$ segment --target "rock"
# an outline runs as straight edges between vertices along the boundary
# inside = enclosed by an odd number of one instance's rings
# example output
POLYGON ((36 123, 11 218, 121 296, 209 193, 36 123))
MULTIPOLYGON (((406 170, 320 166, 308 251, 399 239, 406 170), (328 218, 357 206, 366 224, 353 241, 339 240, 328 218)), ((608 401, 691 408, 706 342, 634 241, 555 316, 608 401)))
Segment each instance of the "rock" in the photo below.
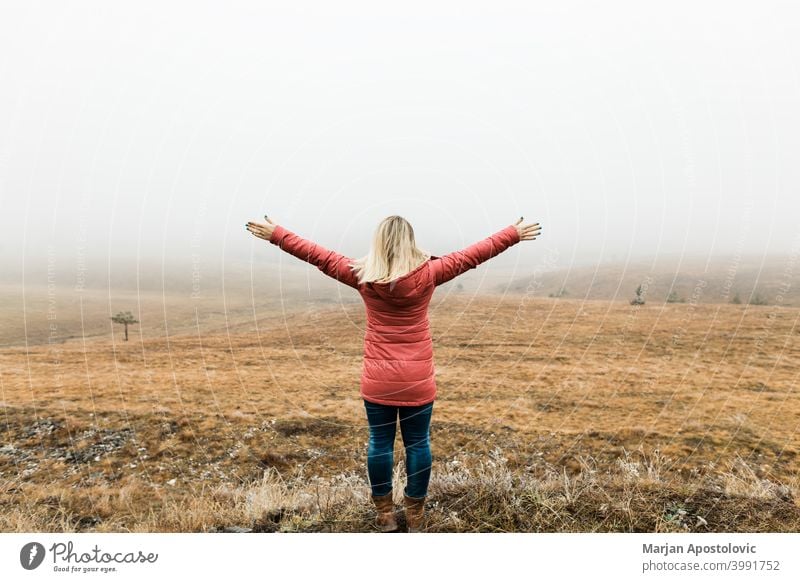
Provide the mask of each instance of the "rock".
POLYGON ((30 424, 24 429, 23 438, 29 438, 37 436, 47 435, 51 434, 60 428, 62 423, 48 419, 40 419, 30 424))

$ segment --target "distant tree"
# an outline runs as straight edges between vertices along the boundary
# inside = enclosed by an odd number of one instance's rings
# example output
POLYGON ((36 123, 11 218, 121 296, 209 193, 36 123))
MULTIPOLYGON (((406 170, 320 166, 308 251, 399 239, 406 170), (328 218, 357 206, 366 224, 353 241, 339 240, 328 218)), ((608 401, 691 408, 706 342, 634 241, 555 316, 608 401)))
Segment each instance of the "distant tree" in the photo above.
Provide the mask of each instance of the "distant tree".
POLYGON ((666 300, 667 303, 685 303, 685 299, 678 296, 677 292, 673 290, 669 294, 666 300))
POLYGON ((115 323, 123 324, 125 331, 125 341, 128 341, 128 325, 139 323, 130 311, 123 312, 119 312, 115 315, 110 318, 115 323))
POLYGON ((457 291, 459 291, 459 292, 463 290, 463 284, 459 282, 456 287, 457 291))
POLYGON ((565 287, 561 287, 558 292, 552 293, 551 293, 547 296, 555 298, 564 297, 568 295, 568 293, 565 287))
POLYGON ((643 297, 643 292, 641 284, 637 286, 635 293, 636 293, 636 297, 630 300, 630 305, 644 305, 645 301, 643 297))
POLYGON ((736 292, 730 302, 733 304, 741 304, 742 302, 738 292, 736 292))
POLYGON ((751 297, 749 303, 752 305, 767 305, 768 303, 766 299, 762 297, 759 293, 755 292, 751 297))

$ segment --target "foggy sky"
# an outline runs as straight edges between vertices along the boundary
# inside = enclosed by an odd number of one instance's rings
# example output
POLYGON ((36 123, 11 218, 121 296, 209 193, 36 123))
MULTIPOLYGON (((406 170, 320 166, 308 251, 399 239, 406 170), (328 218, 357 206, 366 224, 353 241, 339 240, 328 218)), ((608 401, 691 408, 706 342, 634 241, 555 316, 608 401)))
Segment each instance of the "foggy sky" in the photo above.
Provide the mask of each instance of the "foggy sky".
POLYGON ((287 228, 353 257, 365 254, 377 221, 390 214, 402 214, 414 224, 419 245, 435 255, 464 247, 523 217, 543 225, 543 236, 504 261, 535 261, 547 251, 556 251, 559 265, 671 253, 691 255, 787 253, 797 244, 800 209, 800 42, 799 9, 790 2, 690 2, 414 3, 286 2, 262 3, 140 2, 5 2, 0 9, 0 257, 8 268, 40 264, 49 251, 69 262, 83 256, 104 261, 119 257, 180 261, 200 252, 206 261, 278 261, 278 251, 244 231, 244 223, 268 213, 287 228))

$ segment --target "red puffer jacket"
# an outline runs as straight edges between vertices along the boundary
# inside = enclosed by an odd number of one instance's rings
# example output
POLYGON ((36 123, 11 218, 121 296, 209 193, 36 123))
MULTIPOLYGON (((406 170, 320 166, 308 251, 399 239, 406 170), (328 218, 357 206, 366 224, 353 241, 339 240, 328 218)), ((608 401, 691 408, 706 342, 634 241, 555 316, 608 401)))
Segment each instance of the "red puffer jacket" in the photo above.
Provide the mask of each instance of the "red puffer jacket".
POLYGON ((436 394, 435 371, 428 315, 428 306, 435 288, 500 253, 520 241, 516 226, 510 225, 489 237, 466 248, 440 257, 434 256, 405 275, 386 283, 371 283, 359 284, 349 265, 351 259, 303 238, 280 225, 276 225, 269 241, 289 253, 316 266, 325 274, 357 290, 365 303, 367 316, 360 395, 365 400, 381 404, 400 406, 418 406, 435 400, 436 394))

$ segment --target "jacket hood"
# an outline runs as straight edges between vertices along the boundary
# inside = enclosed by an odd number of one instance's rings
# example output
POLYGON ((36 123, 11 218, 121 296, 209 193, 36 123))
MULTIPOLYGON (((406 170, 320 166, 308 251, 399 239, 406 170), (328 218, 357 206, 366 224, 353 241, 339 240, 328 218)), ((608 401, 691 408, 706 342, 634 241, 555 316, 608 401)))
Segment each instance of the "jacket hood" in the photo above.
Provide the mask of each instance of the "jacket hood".
POLYGON ((428 279, 429 269, 428 265, 429 261, 439 257, 431 256, 428 260, 422 263, 412 270, 405 274, 388 282, 379 283, 377 282, 369 282, 365 284, 383 299, 391 302, 393 301, 402 303, 404 299, 409 299, 418 297, 423 290, 428 279))

